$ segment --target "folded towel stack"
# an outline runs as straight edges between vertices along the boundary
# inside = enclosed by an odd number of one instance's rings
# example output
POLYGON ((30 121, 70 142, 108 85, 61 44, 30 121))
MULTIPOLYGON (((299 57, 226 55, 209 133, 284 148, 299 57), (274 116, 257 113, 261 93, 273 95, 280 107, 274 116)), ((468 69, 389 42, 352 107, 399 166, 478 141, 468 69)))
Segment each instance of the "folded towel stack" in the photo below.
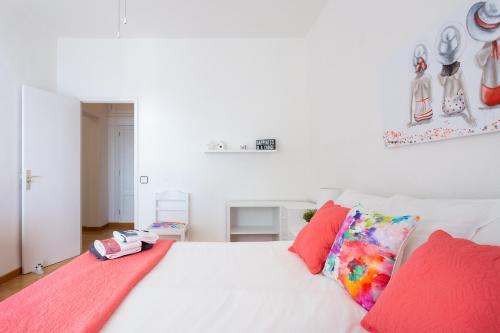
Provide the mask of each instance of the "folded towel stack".
POLYGON ((95 240, 94 243, 89 246, 89 251, 100 260, 115 259, 124 256, 137 253, 152 248, 158 238, 156 234, 147 231, 131 230, 126 231, 113 231, 113 238, 101 240, 95 240))
POLYGON ((126 243, 139 241, 151 244, 155 244, 159 237, 156 233, 151 232, 147 231, 135 230, 128 230, 126 231, 114 231, 113 236, 115 239, 126 243))

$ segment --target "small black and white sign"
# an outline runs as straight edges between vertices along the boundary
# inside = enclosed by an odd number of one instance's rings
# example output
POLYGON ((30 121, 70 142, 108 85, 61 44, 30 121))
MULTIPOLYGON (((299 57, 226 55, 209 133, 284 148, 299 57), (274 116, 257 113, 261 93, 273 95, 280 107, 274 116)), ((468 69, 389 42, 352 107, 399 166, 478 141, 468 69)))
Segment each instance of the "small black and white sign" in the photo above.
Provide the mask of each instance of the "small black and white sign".
POLYGON ((260 140, 256 140, 256 150, 276 150, 276 139, 262 139, 260 140))

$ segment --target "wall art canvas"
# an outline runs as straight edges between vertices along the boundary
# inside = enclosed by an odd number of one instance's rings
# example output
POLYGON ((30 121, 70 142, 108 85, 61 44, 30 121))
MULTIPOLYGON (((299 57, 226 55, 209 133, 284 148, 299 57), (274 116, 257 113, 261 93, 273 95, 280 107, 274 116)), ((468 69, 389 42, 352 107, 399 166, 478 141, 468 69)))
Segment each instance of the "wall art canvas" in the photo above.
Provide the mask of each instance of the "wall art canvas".
POLYGON ((482 134, 500 131, 500 0, 491 0, 484 2, 472 2, 452 19, 445 19, 440 27, 419 36, 402 51, 394 53, 394 59, 389 60, 391 75, 382 75, 383 84, 384 140, 386 146, 391 147, 442 140, 465 136, 482 134), (394 94, 402 87, 408 87, 408 94, 394 94))

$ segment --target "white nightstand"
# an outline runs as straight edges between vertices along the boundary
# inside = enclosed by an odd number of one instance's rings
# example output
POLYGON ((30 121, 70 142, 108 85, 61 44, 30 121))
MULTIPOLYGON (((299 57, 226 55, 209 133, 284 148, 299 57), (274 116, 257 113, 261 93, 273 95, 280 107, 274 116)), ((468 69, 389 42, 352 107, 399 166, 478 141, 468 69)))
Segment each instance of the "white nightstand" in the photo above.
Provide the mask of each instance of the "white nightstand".
POLYGON ((226 241, 230 242, 247 241, 268 241, 293 240, 304 225, 302 217, 305 210, 312 209, 316 207, 315 203, 307 201, 285 201, 281 200, 273 201, 260 201, 230 201, 226 203, 227 215, 226 219, 227 227, 226 241))
POLYGON ((303 202, 301 203, 295 203, 286 205, 286 210, 287 236, 287 240, 294 240, 302 229, 307 224, 303 218, 304 212, 307 210, 316 209, 316 204, 312 202, 303 202))
POLYGON ((291 219, 293 220, 289 220, 288 227, 288 239, 290 240, 294 240, 298 235, 301 230, 305 227, 307 223, 302 219, 299 221, 296 219, 291 219))

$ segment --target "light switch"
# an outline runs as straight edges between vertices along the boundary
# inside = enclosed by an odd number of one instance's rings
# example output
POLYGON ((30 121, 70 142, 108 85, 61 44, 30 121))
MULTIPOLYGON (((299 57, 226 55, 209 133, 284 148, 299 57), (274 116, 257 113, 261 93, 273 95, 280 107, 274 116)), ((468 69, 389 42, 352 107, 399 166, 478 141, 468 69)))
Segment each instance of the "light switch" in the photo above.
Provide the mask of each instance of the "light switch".
POLYGON ((147 184, 149 183, 149 179, 148 176, 140 176, 140 184, 147 184))

